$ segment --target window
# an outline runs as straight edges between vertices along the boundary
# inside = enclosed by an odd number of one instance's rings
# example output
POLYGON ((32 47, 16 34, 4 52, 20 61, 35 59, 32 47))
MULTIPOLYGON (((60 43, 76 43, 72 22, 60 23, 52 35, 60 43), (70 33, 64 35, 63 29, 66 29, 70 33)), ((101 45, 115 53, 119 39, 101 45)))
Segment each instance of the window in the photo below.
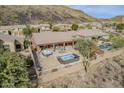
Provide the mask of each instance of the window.
POLYGON ((8 34, 11 35, 12 34, 11 31, 8 31, 8 34))
POLYGON ((4 47, 3 45, 4 49, 9 49, 11 47, 8 45, 4 45, 4 47))

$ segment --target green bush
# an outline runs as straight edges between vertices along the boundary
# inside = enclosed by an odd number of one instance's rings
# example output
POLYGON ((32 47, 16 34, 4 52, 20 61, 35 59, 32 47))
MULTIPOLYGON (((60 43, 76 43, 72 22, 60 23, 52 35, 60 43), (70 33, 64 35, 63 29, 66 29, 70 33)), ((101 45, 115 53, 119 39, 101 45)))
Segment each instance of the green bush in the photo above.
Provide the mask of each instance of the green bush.
POLYGON ((85 27, 83 26, 79 26, 79 29, 85 29, 85 27))
POLYGON ((26 65, 26 61, 25 57, 20 55, 20 54, 12 52, 7 51, 3 51, 5 52, 0 53, 0 87, 3 88, 25 88, 30 87, 30 81, 28 77, 27 69, 26 65))
POLYGON ((88 24, 88 25, 85 26, 89 29, 92 29, 92 26, 88 24))
POLYGON ((124 47, 124 39, 118 36, 113 36, 112 38, 111 36, 111 40, 112 42, 113 48, 120 48, 124 47))
POLYGON ((24 40, 24 49, 27 49, 29 47, 30 43, 28 40, 24 40))
POLYGON ((72 30, 76 31, 77 29, 78 31, 78 24, 72 24, 72 30))
POLYGON ((60 30, 60 28, 56 26, 54 27, 53 28, 54 33, 55 32, 59 32, 60 30))

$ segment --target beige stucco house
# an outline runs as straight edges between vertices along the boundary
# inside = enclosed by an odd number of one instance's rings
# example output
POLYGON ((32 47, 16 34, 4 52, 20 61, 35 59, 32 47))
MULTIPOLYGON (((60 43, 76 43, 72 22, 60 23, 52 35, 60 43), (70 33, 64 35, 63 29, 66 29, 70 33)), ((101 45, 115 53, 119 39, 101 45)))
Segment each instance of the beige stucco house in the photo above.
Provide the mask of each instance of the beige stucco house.
POLYGON ((52 26, 54 27, 52 28, 56 27, 60 28, 61 31, 71 31, 72 29, 72 24, 56 24, 52 26))
POLYGON ((35 28, 37 31, 38 32, 51 31, 50 26, 50 24, 40 24, 38 25, 31 25, 31 27, 35 28))
MULTIPOLYGON (((11 26, 0 26, 0 33, 1 33, 14 36, 20 37, 24 37, 23 30, 25 27, 26 29, 26 25, 13 25, 11 26)), ((39 32, 46 31, 50 31, 50 25, 48 24, 40 24, 36 25, 30 25, 31 27, 36 29, 38 33, 39 32)))
POLYGON ((0 26, 0 33, 11 35, 13 36, 24 37, 23 32, 22 32, 25 27, 26 29, 26 26, 24 25, 14 25, 10 26, 0 26))
POLYGON ((66 48, 66 46, 70 46, 74 47, 74 46, 76 42, 75 38, 76 39, 77 37, 81 38, 80 37, 91 39, 94 37, 97 38, 105 38, 105 39, 109 38, 109 35, 106 33, 99 31, 86 31, 82 30, 84 31, 76 31, 60 32, 49 32, 33 33, 33 34, 31 39, 33 48, 35 48, 39 50, 40 48, 41 50, 46 48, 50 48, 54 50, 56 50, 57 47, 62 46, 64 48, 66 48))
POLYGON ((0 48, 8 49, 12 52, 17 52, 22 50, 25 48, 23 46, 24 38, 17 37, 9 35, 1 34, 0 35, 0 48))

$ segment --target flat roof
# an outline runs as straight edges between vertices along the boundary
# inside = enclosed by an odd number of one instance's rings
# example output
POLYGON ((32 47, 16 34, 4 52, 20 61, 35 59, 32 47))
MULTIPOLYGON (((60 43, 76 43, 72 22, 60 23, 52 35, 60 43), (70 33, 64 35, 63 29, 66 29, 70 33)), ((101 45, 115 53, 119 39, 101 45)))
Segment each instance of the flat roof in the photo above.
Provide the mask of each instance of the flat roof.
MULTIPOLYGON (((2 30, 7 29, 20 28, 26 28, 26 25, 11 25, 7 26, 0 26, 1 31, 2 30)), ((29 26, 34 27, 47 26, 51 26, 48 24, 37 24, 35 25, 31 25, 29 26)))
POLYGON ((0 33, 0 40, 4 41, 13 42, 16 40, 20 42, 21 43, 23 43, 24 39, 24 38, 14 36, 10 35, 7 35, 0 33))
POLYGON ((99 31, 94 31, 88 30, 84 31, 85 30, 81 31, 75 31, 61 32, 50 32, 52 31, 46 32, 34 33, 32 34, 32 38, 33 42, 34 42, 38 45, 48 44, 55 43, 63 42, 72 41, 74 38, 74 36, 91 37, 102 36, 106 36, 109 34, 99 31))

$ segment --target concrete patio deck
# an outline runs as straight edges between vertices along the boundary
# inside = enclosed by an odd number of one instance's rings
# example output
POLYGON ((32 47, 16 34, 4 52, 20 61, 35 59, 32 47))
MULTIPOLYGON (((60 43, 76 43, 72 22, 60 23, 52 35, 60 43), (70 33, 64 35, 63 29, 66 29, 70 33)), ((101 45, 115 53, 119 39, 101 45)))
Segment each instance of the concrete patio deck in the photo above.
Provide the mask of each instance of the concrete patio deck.
POLYGON ((65 50, 65 52, 63 53, 58 53, 58 51, 54 52, 53 55, 52 55, 48 57, 44 57, 41 52, 40 54, 39 52, 38 57, 40 61, 40 63, 42 67, 42 74, 47 73, 52 71, 50 70, 62 68, 67 65, 71 65, 76 63, 75 62, 68 64, 62 64, 58 61, 57 57, 65 54, 70 54, 74 53, 80 56, 80 60, 78 62, 82 61, 81 60, 81 56, 78 51, 77 51, 73 49, 71 50, 65 50))

